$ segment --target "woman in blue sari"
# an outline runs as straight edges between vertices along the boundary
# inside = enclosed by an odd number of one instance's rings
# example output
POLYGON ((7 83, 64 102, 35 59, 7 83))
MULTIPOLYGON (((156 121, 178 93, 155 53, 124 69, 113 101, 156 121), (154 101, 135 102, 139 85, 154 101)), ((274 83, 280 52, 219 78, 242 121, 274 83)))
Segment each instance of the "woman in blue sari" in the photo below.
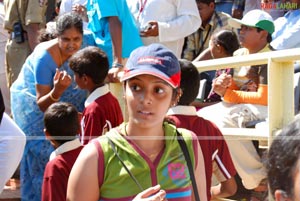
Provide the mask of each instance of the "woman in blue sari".
POLYGON ((41 190, 43 179, 43 175, 45 166, 53 149, 49 142, 45 139, 43 119, 44 112, 53 102, 62 101, 72 103, 79 111, 83 110, 86 97, 86 92, 76 87, 76 83, 73 79, 73 73, 68 64, 68 60, 74 53, 80 49, 83 37, 82 20, 76 13, 70 13, 60 16, 56 24, 57 38, 52 40, 41 43, 37 46, 32 54, 27 58, 17 79, 13 84, 11 88, 11 103, 13 118, 26 135, 27 139, 26 145, 20 167, 21 193, 22 200, 41 201, 41 190))

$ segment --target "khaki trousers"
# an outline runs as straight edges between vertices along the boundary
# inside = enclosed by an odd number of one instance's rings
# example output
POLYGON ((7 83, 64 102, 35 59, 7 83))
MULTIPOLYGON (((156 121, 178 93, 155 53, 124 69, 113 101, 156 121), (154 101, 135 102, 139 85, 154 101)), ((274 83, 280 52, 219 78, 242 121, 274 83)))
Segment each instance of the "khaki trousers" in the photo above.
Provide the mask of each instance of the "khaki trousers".
POLYGON ((24 64, 27 57, 31 54, 31 50, 29 46, 28 40, 25 40, 25 42, 20 44, 16 43, 14 40, 8 39, 6 44, 5 51, 5 66, 7 82, 7 86, 10 88, 12 84, 17 78, 23 65, 24 64))

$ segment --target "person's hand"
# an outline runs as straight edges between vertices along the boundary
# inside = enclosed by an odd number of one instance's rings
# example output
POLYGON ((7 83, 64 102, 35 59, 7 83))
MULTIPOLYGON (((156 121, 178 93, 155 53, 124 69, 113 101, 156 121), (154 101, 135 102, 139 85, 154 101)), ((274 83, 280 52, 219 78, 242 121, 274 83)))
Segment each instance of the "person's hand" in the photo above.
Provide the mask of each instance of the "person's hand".
POLYGON ((72 79, 70 75, 65 71, 60 71, 57 69, 56 68, 56 72, 53 79, 54 87, 54 89, 58 91, 59 93, 60 94, 61 94, 71 85, 72 81, 72 79))
POLYGON ((167 201, 166 197, 165 199, 166 193, 165 191, 160 189, 160 185, 156 185, 156 186, 151 187, 143 191, 136 196, 132 201, 167 201))
POLYGON ((108 80, 108 82, 112 82, 115 83, 120 82, 118 74, 123 71, 123 67, 114 67, 110 69, 107 76, 108 80))
POLYGON ((222 97, 223 97, 228 87, 231 86, 232 80, 232 76, 225 73, 222 74, 218 77, 213 80, 212 87, 213 91, 222 97))
POLYGON ((149 21, 148 24, 147 28, 144 30, 140 31, 140 36, 143 37, 155 37, 159 35, 158 25, 157 21, 149 21))
POLYGON ((87 22, 88 22, 87 11, 86 7, 84 5, 78 4, 76 4, 72 6, 72 11, 75 12, 80 15, 83 20, 87 22))

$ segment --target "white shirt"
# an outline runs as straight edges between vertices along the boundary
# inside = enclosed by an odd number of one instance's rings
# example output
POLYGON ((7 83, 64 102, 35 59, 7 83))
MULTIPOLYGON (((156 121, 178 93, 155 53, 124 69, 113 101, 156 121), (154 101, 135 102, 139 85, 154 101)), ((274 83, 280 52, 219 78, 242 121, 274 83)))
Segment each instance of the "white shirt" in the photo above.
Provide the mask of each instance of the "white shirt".
POLYGON ((51 153, 50 158, 49 160, 51 161, 53 159, 57 156, 64 153, 75 149, 81 146, 81 144, 78 138, 75 139, 71 141, 66 142, 58 147, 58 148, 51 153))
POLYGON ((23 153, 26 141, 26 138, 24 133, 11 118, 5 113, 4 112, 2 121, 0 125, 0 193, 1 193, 6 183, 10 178, 12 176, 21 160, 23 153))
POLYGON ((202 22, 199 13, 195 0, 127 0, 128 6, 136 21, 138 27, 141 31, 145 27, 146 27, 149 21, 157 21, 158 25, 159 35, 156 37, 142 37, 143 45, 148 45, 154 43, 160 43, 172 50, 175 55, 179 58, 181 57, 181 54, 185 37, 195 32, 200 26, 202 22), (144 9, 140 13, 142 5, 144 5, 144 9))
POLYGON ((299 48, 300 46, 300 10, 298 9, 296 10, 291 10, 286 13, 283 17, 281 17, 274 21, 275 29, 274 33, 272 35, 273 40, 270 44, 274 49, 279 50, 293 48, 299 48))
POLYGON ((63 15, 64 13, 71 12, 72 10, 72 6, 76 4, 84 5, 85 6, 87 2, 87 0, 61 0, 60 11, 59 10, 59 15, 63 15))
POLYGON ((182 105, 178 105, 170 108, 169 109, 167 113, 167 117, 169 115, 182 115, 193 116, 197 116, 197 112, 195 107, 193 106, 186 106, 182 105))
POLYGON ((84 104, 86 108, 90 103, 91 103, 95 101, 98 98, 105 95, 110 92, 109 89, 108 85, 107 84, 101 87, 99 87, 96 89, 89 95, 84 104))

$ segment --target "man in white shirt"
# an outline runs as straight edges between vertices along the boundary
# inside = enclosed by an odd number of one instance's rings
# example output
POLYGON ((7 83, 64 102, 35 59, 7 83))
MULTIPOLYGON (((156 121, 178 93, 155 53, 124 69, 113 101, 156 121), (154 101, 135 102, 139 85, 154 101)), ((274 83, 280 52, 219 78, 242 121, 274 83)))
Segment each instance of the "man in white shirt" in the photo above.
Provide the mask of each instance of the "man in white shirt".
POLYGON ((140 30, 140 34, 142 38, 144 45, 148 45, 154 43, 160 43, 164 45, 171 50, 179 58, 181 57, 182 47, 183 49, 184 38, 189 35, 196 31, 200 26, 202 21, 201 20, 195 0, 180 0, 176 1, 160 0, 127 0, 128 6, 136 21, 137 25, 140 30))
POLYGON ((71 12, 72 10, 73 5, 76 5, 77 4, 85 6, 87 2, 87 0, 61 0, 60 11, 59 10, 59 15, 63 15, 64 13, 71 12))
POLYGON ((275 29, 274 33, 272 35, 273 40, 270 44, 274 49, 279 50, 287 49, 292 48, 299 48, 300 46, 300 37, 299 39, 300 31, 300 0, 292 0, 289 5, 293 5, 294 10, 289 10, 284 16, 279 18, 274 21, 275 29))

